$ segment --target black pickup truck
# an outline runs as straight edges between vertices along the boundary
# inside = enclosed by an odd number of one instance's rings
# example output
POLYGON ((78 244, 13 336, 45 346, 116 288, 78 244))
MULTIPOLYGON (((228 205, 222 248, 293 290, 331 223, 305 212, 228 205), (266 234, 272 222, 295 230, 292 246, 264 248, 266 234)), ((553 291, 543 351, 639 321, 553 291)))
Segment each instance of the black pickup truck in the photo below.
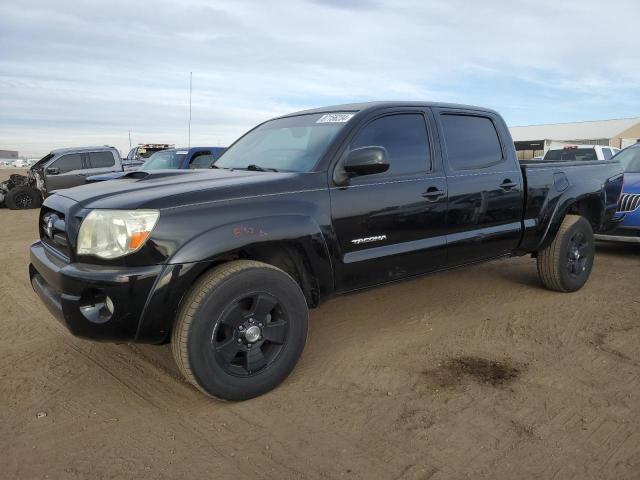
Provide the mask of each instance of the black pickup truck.
POLYGON ((477 107, 434 103, 380 102, 335 106, 286 115, 261 124, 236 141, 209 170, 130 172, 123 179, 68 189, 46 198, 40 214, 40 240, 32 245, 29 273, 34 289, 53 314, 77 336, 115 342, 171 343, 175 359, 184 376, 204 393, 227 399, 247 399, 267 392, 285 379, 301 356, 307 337, 308 310, 332 296, 425 274, 507 256, 533 254, 541 282, 549 289, 564 292, 577 291, 588 279, 594 260, 593 231, 608 226, 614 214, 622 186, 622 167, 617 161, 549 162, 518 163, 508 129, 497 112, 477 107))

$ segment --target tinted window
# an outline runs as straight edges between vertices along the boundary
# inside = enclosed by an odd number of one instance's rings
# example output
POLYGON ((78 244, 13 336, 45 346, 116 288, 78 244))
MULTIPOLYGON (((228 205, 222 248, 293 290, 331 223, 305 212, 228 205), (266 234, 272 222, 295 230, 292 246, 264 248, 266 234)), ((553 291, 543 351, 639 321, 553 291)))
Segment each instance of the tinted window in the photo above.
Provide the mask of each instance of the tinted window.
POLYGON ((611 158, 612 158, 613 155, 611 150, 608 148, 604 148, 602 149, 603 151, 604 159, 607 160, 611 158))
POLYGON ((485 168, 501 162, 503 158, 502 150, 495 127, 491 119, 484 117, 465 115, 456 115, 446 114, 441 117, 449 163, 453 170, 464 170, 485 168))
POLYGON ((67 172, 74 170, 78 170, 83 168, 81 154, 67 154, 69 155, 64 155, 55 161, 54 160, 53 164, 49 167, 58 168, 61 174, 67 172))
POLYGON ((189 168, 192 169, 196 169, 209 168, 211 165, 214 159, 211 153, 207 151, 201 152, 195 154, 190 163, 189 168))
POLYGON ((366 125, 356 136, 351 144, 350 149, 368 146, 381 146, 386 149, 390 166, 385 175, 395 175, 420 172, 424 172, 431 169, 431 164, 426 126, 423 116, 419 114, 398 114, 379 118, 366 125))
POLYGON ((115 160, 113 155, 109 150, 104 152, 90 152, 89 155, 90 163, 93 168, 104 168, 111 167, 115 165, 115 160))
POLYGON ((597 155, 594 148, 585 148, 568 147, 561 149, 549 150, 545 155, 544 160, 549 161, 582 161, 597 160, 597 155))

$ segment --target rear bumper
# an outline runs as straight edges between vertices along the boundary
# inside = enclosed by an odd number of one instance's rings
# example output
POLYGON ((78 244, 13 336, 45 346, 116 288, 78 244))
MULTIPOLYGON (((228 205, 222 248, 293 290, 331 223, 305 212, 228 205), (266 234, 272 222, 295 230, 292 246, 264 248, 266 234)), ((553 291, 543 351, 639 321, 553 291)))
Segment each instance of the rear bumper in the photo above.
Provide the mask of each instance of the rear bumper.
POLYGON ((137 340, 140 321, 156 281, 163 267, 159 265, 144 267, 108 267, 75 263, 68 263, 49 251, 40 241, 32 245, 30 255, 29 276, 34 290, 54 317, 66 326, 71 333, 78 336, 95 340, 124 342, 137 340))

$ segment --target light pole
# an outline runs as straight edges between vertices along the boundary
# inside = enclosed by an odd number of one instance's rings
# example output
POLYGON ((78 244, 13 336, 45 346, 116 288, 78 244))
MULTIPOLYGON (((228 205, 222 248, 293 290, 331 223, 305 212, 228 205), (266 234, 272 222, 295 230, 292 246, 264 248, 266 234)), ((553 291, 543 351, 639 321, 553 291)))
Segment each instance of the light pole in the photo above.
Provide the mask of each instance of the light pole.
POLYGON ((190 148, 191 129, 192 107, 192 72, 190 72, 189 96, 189 112, 188 133, 188 147, 190 148))

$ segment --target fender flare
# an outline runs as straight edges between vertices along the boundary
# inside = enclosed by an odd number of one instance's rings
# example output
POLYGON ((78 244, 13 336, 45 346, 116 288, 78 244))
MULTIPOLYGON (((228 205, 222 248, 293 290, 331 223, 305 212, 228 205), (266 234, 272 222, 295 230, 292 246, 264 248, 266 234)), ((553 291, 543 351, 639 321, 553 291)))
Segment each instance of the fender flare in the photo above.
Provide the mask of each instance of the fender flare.
MULTIPOLYGON (((578 196, 566 196, 564 195, 560 198, 555 207, 548 223, 547 228, 542 237, 536 250, 541 250, 547 247, 553 240, 563 221, 565 216, 569 213, 572 207, 578 203, 587 200, 597 200, 603 206, 602 192, 598 192, 596 193, 591 193, 578 196)), ((596 230, 600 223, 600 219, 598 219, 598 225, 593 229, 596 230)), ((598 215, 601 217, 603 212, 601 210, 598 215)), ((591 221, 593 219, 587 219, 591 221)))
POLYGON ((232 223, 221 225, 205 231, 180 247, 168 260, 168 264, 181 264, 199 262, 216 262, 236 252, 267 244, 276 245, 284 242, 296 246, 304 255, 311 273, 315 278, 321 291, 325 294, 334 291, 333 267, 325 235, 316 221, 307 215, 289 214, 278 215, 240 220, 232 223))

